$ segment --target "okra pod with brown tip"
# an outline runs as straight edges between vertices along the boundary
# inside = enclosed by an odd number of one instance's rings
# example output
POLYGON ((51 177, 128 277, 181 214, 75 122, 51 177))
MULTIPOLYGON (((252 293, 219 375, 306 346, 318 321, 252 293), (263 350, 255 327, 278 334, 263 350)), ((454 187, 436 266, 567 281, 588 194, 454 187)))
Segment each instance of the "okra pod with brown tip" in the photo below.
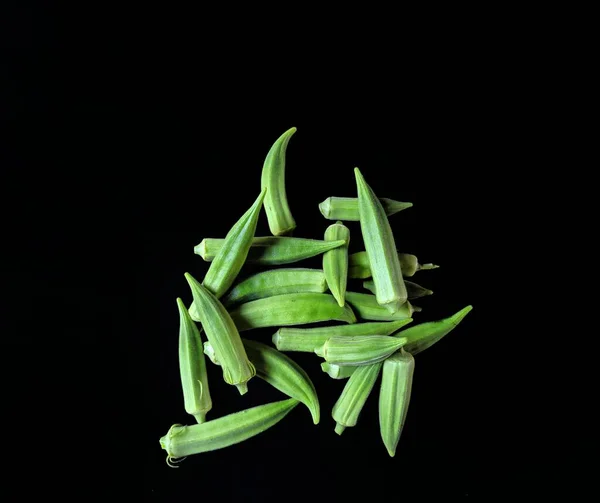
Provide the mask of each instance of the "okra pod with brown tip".
MULTIPOLYGON (((372 276, 368 258, 366 251, 361 251, 349 255, 349 278, 358 279, 365 279, 372 276)), ((411 254, 402 253, 398 253, 398 257, 400 262, 403 278, 412 277, 417 271, 424 270, 429 270, 438 268, 440 266, 433 264, 420 264, 416 256, 411 254)))
MULTIPOLYGON (((327 219, 331 220, 354 221, 359 221, 358 199, 349 197, 329 197, 319 204, 319 209, 322 215, 327 219)), ((398 212, 413 206, 413 204, 408 202, 402 202, 387 198, 378 198, 387 216, 390 216, 398 212)))
POLYGON ((334 242, 340 240, 345 240, 345 245, 328 251, 323 254, 323 270, 330 290, 340 306, 344 306, 346 289, 348 276, 348 249, 350 238, 350 232, 348 228, 339 221, 328 227, 325 232, 325 241, 334 242))
MULTIPOLYGON (((408 299, 411 300, 433 294, 433 291, 425 288, 411 281, 406 280, 404 281, 407 291, 408 299)), ((375 290, 374 282, 372 280, 368 280, 363 282, 363 287, 368 290, 374 294, 375 290)))
POLYGON ((410 302, 406 301, 395 313, 390 313, 390 311, 377 302, 375 295, 346 291, 346 302, 351 305, 361 319, 379 321, 389 321, 410 318, 415 310, 410 302))
POLYGON ((340 366, 354 366, 367 365, 384 360, 406 343, 406 339, 399 337, 394 337, 375 335, 368 336, 351 336, 343 337, 337 336, 331 337, 319 348, 315 348, 315 353, 319 356, 323 357, 328 363, 332 363, 340 366))

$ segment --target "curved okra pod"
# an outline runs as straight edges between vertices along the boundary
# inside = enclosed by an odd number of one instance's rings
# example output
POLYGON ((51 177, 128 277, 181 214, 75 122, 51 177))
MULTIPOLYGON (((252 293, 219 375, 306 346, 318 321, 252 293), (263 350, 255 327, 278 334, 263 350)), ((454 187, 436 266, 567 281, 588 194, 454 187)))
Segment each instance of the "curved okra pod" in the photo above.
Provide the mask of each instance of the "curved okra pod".
MULTIPOLYGON (((295 362, 284 354, 262 343, 242 338, 243 343, 249 358, 256 368, 256 375, 287 395, 298 400, 307 406, 312 416, 314 424, 318 424, 320 419, 320 407, 316 389, 306 372, 295 362)), ((204 351, 216 365, 220 363, 214 358, 214 350, 208 341, 204 345, 204 351)))
POLYGON ((328 374, 331 378, 336 379, 343 379, 348 378, 354 373, 357 368, 362 368, 358 366, 341 366, 333 364, 326 362, 322 362, 321 367, 322 371, 328 374))
POLYGON ((340 306, 344 306, 348 272, 348 249, 350 238, 350 232, 348 228, 339 221, 328 227, 325 232, 325 241, 333 241, 344 240, 346 244, 342 246, 326 252, 323 255, 323 270, 330 290, 340 306))
POLYGON ((167 462, 177 458, 185 457, 189 455, 225 448, 257 435, 271 427, 280 421, 299 403, 295 398, 288 399, 254 407, 197 425, 187 426, 176 424, 171 427, 165 436, 160 439, 160 445, 168 454, 167 462))
POLYGON ((235 285, 226 296, 221 299, 223 304, 228 307, 260 298, 265 298, 281 294, 307 292, 322 293, 327 292, 327 284, 324 272, 318 269, 300 268, 279 268, 265 271, 252 275, 235 285))
POLYGON ((352 310, 349 306, 340 307, 332 295, 320 293, 294 293, 274 296, 262 299, 254 300, 240 305, 230 312, 231 317, 240 331, 264 327, 304 324, 335 320, 350 323, 356 323, 356 318, 352 310))
MULTIPOLYGON (((365 279, 371 277, 371 271, 366 250, 349 255, 349 278, 358 279, 365 279)), ((435 269, 439 267, 438 265, 430 264, 419 264, 417 257, 415 255, 403 253, 398 253, 398 257, 401 267, 403 278, 411 277, 418 271, 435 269)))
POLYGON ((209 291, 219 298, 226 292, 233 283, 245 262, 253 239, 266 190, 264 188, 254 203, 234 225, 228 233, 222 246, 212 262, 206 274, 202 283, 209 291))
MULTIPOLYGON (((246 262, 262 265, 280 265, 292 263, 315 256, 344 245, 345 240, 329 241, 302 238, 267 236, 253 238, 246 262)), ((212 261, 223 245, 225 239, 211 238, 204 238, 194 249, 194 253, 201 256, 206 261, 212 261)))
POLYGON ((347 291, 346 294, 346 300, 356 312, 360 318, 368 320, 381 321, 389 321, 410 318, 415 310, 410 302, 406 301, 399 310, 392 314, 388 309, 378 304, 375 295, 347 291))
MULTIPOLYGON (((347 197, 329 197, 319 204, 319 209, 322 215, 327 219, 331 220, 354 221, 359 221, 358 199, 347 197)), ((387 216, 390 216, 398 212, 413 206, 411 202, 402 202, 387 198, 378 198, 387 216)))
POLYGON ((375 335, 365 336, 331 337, 319 348, 315 348, 315 353, 319 356, 324 357, 327 362, 342 366, 354 366, 367 365, 384 360, 400 348, 406 343, 406 339, 401 337, 394 337, 375 335))
POLYGON ((263 165, 261 180, 261 188, 268 188, 265 200, 265 208, 271 233, 275 236, 286 234, 292 231, 297 226, 291 213, 287 199, 285 184, 285 166, 287 146, 292 135, 296 132, 296 128, 292 127, 281 135, 272 146, 267 155, 263 165))
POLYGON ((211 410, 212 404, 207 377, 206 366, 199 330, 189 314, 187 309, 180 298, 177 298, 177 305, 179 310, 180 320, 179 343, 179 364, 181 381, 184 398, 184 404, 186 412, 194 416, 199 424, 205 422, 206 413, 211 410))
POLYGON ((235 385, 241 394, 245 394, 248 390, 247 383, 256 373, 254 366, 248 359, 238 331, 230 315, 221 303, 210 291, 195 280, 190 274, 186 272, 185 276, 191 288, 198 317, 222 367, 224 380, 229 384, 235 385))
POLYGON ((415 362, 413 356, 402 349, 385 360, 383 367, 379 404, 380 431, 383 442, 391 458, 395 455, 397 445, 400 438, 409 406, 415 362))
MULTIPOLYGON (((409 300, 426 296, 434 294, 432 293, 434 292, 410 281, 406 280, 404 281, 407 291, 407 295, 409 300)), ((368 290, 374 294, 375 290, 374 282, 372 280, 368 280, 363 282, 363 287, 368 290)))
POLYGON ((410 317, 405 319, 386 322, 374 322, 360 323, 313 328, 280 328, 272 337, 272 341, 278 350, 283 351, 293 351, 314 352, 315 348, 322 346, 329 337, 336 336, 369 335, 389 335, 397 331, 404 326, 413 321, 410 317))
POLYGON ((364 179, 359 169, 354 169, 358 193, 358 203, 361 229, 372 275, 375 286, 377 303, 385 307, 392 313, 396 313, 407 300, 407 294, 397 253, 394 237, 387 217, 381 204, 373 191, 364 179))
POLYGON ((406 338, 407 342, 403 348, 414 356, 428 348, 440 340, 457 326, 468 313, 472 310, 472 306, 469 305, 448 318, 432 322, 423 323, 398 333, 396 336, 406 338))
POLYGON ((333 407, 332 412, 332 416, 336 423, 335 431, 338 435, 342 434, 346 427, 351 427, 355 426, 365 403, 369 396, 375 384, 381 370, 383 363, 378 362, 371 365, 367 365, 359 367, 353 372, 346 384, 339 398, 333 407))

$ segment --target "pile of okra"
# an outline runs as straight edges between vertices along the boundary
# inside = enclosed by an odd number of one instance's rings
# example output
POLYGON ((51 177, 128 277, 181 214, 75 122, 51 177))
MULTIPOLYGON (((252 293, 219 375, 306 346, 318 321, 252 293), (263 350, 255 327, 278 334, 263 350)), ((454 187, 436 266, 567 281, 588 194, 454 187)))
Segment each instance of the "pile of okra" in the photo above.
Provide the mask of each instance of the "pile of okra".
POLYGON ((202 281, 185 272, 193 300, 189 306, 177 297, 180 321, 179 342, 179 365, 185 410, 198 423, 187 426, 174 424, 160 440, 161 447, 167 451, 167 463, 172 466, 186 456, 227 447, 259 434, 279 422, 301 402, 309 409, 314 425, 320 421, 320 407, 317 392, 307 373, 284 352, 300 351, 314 353, 322 359, 321 369, 334 379, 348 379, 331 412, 337 435, 356 425, 363 407, 379 379, 379 418, 381 439, 390 456, 394 456, 408 410, 415 364, 414 356, 437 342, 457 326, 471 309, 470 305, 444 319, 409 326, 413 313, 421 310, 410 302, 433 292, 409 280, 419 271, 437 268, 432 264, 420 264, 414 255, 398 252, 388 218, 411 207, 411 203, 377 197, 358 168, 354 168, 357 190, 356 197, 329 197, 318 205, 324 218, 334 222, 326 228, 323 240, 290 237, 296 225, 287 200, 285 185, 286 148, 297 128, 291 128, 278 138, 267 153, 262 170, 260 194, 251 206, 228 231, 224 238, 204 238, 193 250, 210 265, 202 281), (248 390, 248 384, 255 376, 264 380, 290 398, 257 406, 218 418, 206 418, 212 405, 205 355, 214 364, 221 367, 223 379, 244 395, 248 390), (350 228, 343 222, 357 222, 366 250, 349 254, 350 228), (262 327, 274 327, 273 346, 239 335, 262 327), (269 267, 296 263, 321 254, 322 269, 295 267, 269 267), (255 237, 256 226, 263 207, 272 236, 255 237), (242 280, 237 277, 246 263, 260 266, 263 270, 242 280), (364 291, 346 291, 348 278, 363 280, 364 291), (318 328, 301 326, 319 322, 318 328))

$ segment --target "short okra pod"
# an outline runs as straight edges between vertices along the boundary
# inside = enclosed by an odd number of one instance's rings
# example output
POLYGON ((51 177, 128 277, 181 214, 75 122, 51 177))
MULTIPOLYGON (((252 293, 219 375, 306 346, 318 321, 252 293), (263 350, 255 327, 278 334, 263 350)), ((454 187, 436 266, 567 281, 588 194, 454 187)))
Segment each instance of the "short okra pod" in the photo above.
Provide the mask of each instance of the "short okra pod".
POLYGON ((281 294, 306 292, 323 293, 327 291, 327 284, 324 273, 321 269, 298 268, 279 268, 265 271, 252 275, 235 285, 221 301, 227 307, 261 298, 265 298, 281 294))
POLYGON ((245 262, 252 242, 265 195, 264 188, 254 203, 234 225, 228 233, 222 246, 212 262, 206 274, 202 283, 209 291, 219 298, 226 292, 233 283, 245 262))
POLYGON ((365 336, 331 337, 319 348, 315 349, 316 354, 323 357, 328 363, 332 363, 340 366, 354 366, 367 365, 384 360, 403 346, 406 342, 406 338, 375 335, 365 336))
POLYGON ((180 298, 177 298, 177 305, 179 310, 180 320, 179 343, 179 364, 181 381, 184 398, 184 404, 186 412, 194 416, 198 423, 204 423, 207 412, 211 410, 212 404, 209 388, 204 354, 199 331, 196 325, 190 316, 187 309, 180 298))
MULTIPOLYGON (((358 279, 365 279, 372 276, 368 258, 366 251, 360 251, 349 255, 349 278, 358 279)), ((435 269, 439 267, 438 265, 430 264, 420 264, 416 256, 411 254, 402 253, 398 253, 398 257, 400 262, 403 277, 405 278, 413 276, 417 271, 435 269)))
POLYGON ((397 445, 399 441, 406 417, 410 401, 415 362, 413 356, 402 349, 384 361, 379 401, 379 408, 380 430, 383 442, 391 458, 395 455, 397 445))
MULTIPOLYGON (((404 281, 407 291, 407 295, 409 300, 410 300, 434 294, 432 293, 434 292, 410 281, 406 280, 404 281)), ((363 282, 363 287, 368 290, 374 294, 375 290, 374 282, 372 280, 368 280, 363 282)))
POLYGON ((296 226, 295 221, 291 213, 287 199, 285 182, 286 151, 291 136, 296 132, 296 128, 292 127, 281 135, 275 142, 270 149, 265 159, 263 166, 261 180, 261 188, 268 188, 265 200, 265 208, 271 233, 275 236, 286 234, 294 230, 296 226))
MULTIPOLYGON (((282 265, 296 262, 319 255, 327 251, 344 245, 345 241, 341 240, 335 241, 328 241, 302 238, 267 236, 253 238, 246 262, 261 265, 282 265)), ((212 261, 223 245, 225 239, 205 238, 194 249, 194 253, 201 256, 206 261, 212 261)))
POLYGON ((167 462, 177 458, 223 448, 236 444, 263 432, 283 419, 299 403, 295 398, 288 399, 254 407, 216 419, 192 426, 173 425, 166 434, 160 440, 161 447, 166 450, 168 455, 167 462))
POLYGON ((348 228, 339 221, 328 227, 325 232, 325 241, 333 242, 340 240, 344 240, 346 244, 342 246, 328 251, 323 254, 323 270, 330 290, 340 306, 344 306, 348 274, 348 249, 350 238, 350 232, 348 228))
POLYGON ((333 407, 332 412, 332 416, 336 423, 335 432, 341 435, 346 427, 352 427, 356 425, 360 414, 377 380, 383 364, 382 362, 378 362, 371 365, 367 365, 359 367, 353 372, 346 384, 339 398, 333 407))
POLYGON ((199 319, 208 339, 215 350, 216 356, 221 363, 224 380, 229 384, 235 385, 241 394, 245 394, 247 390, 247 382, 255 375, 256 371, 253 365, 248 359, 238 331, 233 320, 222 304, 210 291, 195 280, 190 274, 186 272, 185 276, 190 286, 193 295, 195 308, 199 319))
POLYGON ((415 310, 410 302, 406 301, 393 315, 390 311, 383 306, 379 305, 374 295, 348 291, 346 294, 346 300, 356 312, 361 319, 380 321, 389 321, 410 318, 415 310))
POLYGON ((423 323, 412 327, 397 334, 398 337, 406 338, 407 341, 404 349, 412 354, 413 356, 425 350, 440 340, 457 326, 468 313, 472 310, 472 306, 469 305, 448 318, 432 322, 423 323))
POLYGON ((335 320, 350 323, 356 323, 356 318, 351 308, 347 305, 340 307, 332 295, 320 293, 294 293, 274 296, 255 300, 239 305, 230 312, 231 317, 240 331, 265 327, 293 325, 304 324, 335 320))
POLYGON ((322 346, 329 337, 336 336, 369 335, 389 335, 397 331, 404 326, 413 321, 410 317, 405 319, 386 322, 369 322, 313 328, 281 328, 272 336, 272 341, 278 350, 283 351, 293 351, 314 352, 315 348, 322 346))
POLYGON ((407 300, 407 294, 397 253, 394 237, 388 219, 382 206, 372 189, 365 181, 359 169, 355 168, 355 173, 358 195, 358 204, 361 229, 372 275, 375 286, 377 303, 385 307, 392 313, 396 313, 407 300))
POLYGON ((322 362, 321 367, 322 371, 328 374, 331 378, 336 379, 343 379, 348 378, 354 373, 356 369, 361 368, 357 366, 341 366, 327 362, 322 362))
MULTIPOLYGON (((358 199, 347 197, 329 197, 319 204, 319 209, 322 215, 327 219, 331 220, 354 221, 359 221, 358 199)), ((413 206, 411 202, 402 202, 387 198, 378 198, 387 216, 390 216, 398 212, 413 206)))
MULTIPOLYGON (((307 406, 312 416, 314 424, 318 424, 320 417, 320 408, 317 393, 313 383, 307 374, 299 365, 286 355, 266 345, 259 342, 242 338, 243 343, 249 358, 256 368, 256 375, 290 397, 298 400, 307 406)), ((215 358, 214 351, 208 341, 204 345, 204 352, 211 357, 212 362, 219 365, 219 361, 215 358)))

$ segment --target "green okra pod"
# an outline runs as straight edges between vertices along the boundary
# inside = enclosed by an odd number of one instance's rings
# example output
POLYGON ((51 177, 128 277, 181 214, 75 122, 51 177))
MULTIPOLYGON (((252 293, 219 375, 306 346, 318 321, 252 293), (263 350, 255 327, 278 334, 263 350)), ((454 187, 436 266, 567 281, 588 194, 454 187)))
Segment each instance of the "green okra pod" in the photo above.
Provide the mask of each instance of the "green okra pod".
POLYGON ((341 240, 344 240, 346 244, 342 246, 328 251, 323 254, 323 270, 330 290, 340 306, 344 306, 348 274, 348 249, 350 238, 350 232, 348 228, 339 221, 328 227, 325 232, 325 241, 333 242, 341 240))
MULTIPOLYGON (((319 255, 328 251, 344 245, 345 240, 331 241, 289 237, 261 236, 253 239, 247 258, 247 262, 265 266, 289 264, 319 255)), ((225 239, 217 238, 204 238, 194 249, 194 253, 201 256, 206 261, 212 261, 223 245, 225 239)))
POLYGON ((369 335, 389 335, 397 331, 404 326, 413 321, 410 317, 404 319, 385 322, 371 322, 350 324, 311 328, 280 328, 272 337, 272 341, 278 350, 283 351, 293 351, 314 352, 315 348, 322 346, 329 337, 336 336, 369 335))
POLYGON ((373 191, 364 179, 359 169, 355 168, 355 173, 358 195, 358 203, 361 229, 372 275, 375 286, 377 303, 385 307, 392 313, 396 313, 407 300, 407 294, 393 234, 386 214, 381 204, 373 191))
POLYGON ((362 368, 358 366, 341 366, 333 364, 326 362, 322 362, 321 367, 322 371, 328 374, 331 378, 336 379, 343 379, 348 378, 354 373, 357 368, 362 368))
POLYGON ((167 462, 190 455, 216 450, 236 444, 263 432, 283 419, 299 402, 293 398, 254 407, 203 423, 190 426, 184 426, 176 424, 171 427, 165 436, 161 437, 160 442, 161 447, 168 452, 167 462))
POLYGON ((264 188, 254 203, 229 231, 222 246, 212 262, 202 282, 203 286, 219 298, 226 292, 233 283, 246 260, 252 242, 266 190, 264 188))
POLYGON ((411 303, 407 301, 394 313, 390 313, 390 311, 377 302, 375 295, 346 291, 346 300, 356 312, 361 319, 379 321, 389 321, 410 318, 415 310, 411 303))
POLYGON ((402 349, 384 361, 379 401, 379 408, 380 430, 383 442, 390 456, 394 457, 405 421, 410 401, 415 362, 413 356, 402 349))
POLYGON ((376 382, 383 364, 381 361, 376 363, 359 367, 353 372, 346 384, 339 398, 332 409, 332 416, 336 423, 335 432, 341 435, 346 427, 352 427, 356 425, 360 414, 376 382))
POLYGON ((441 320, 430 322, 420 324, 398 333, 397 336, 405 338, 407 341, 404 349, 414 356, 428 348, 440 340, 457 326, 468 313, 472 310, 472 306, 468 305, 450 317, 441 320))
POLYGON ((298 268, 281 268, 264 271, 253 275, 234 285, 226 296, 222 298, 222 303, 227 307, 257 299, 290 293, 299 293, 304 292, 323 293, 327 291, 327 284, 324 273, 321 269, 298 268))
MULTIPOLYGON (((358 279, 365 279, 372 276, 367 253, 366 251, 361 251, 349 255, 349 278, 358 279)), ((398 253, 398 257, 401 267, 403 278, 412 277, 417 271, 424 270, 429 270, 438 268, 440 266, 433 264, 420 264, 416 256, 411 254, 402 253, 398 253)))
POLYGON ((194 416, 198 423, 205 422, 206 413, 212 409, 212 403, 209 388, 205 361, 200 334, 196 325, 190 316, 187 309, 180 298, 177 298, 177 305, 179 310, 180 320, 179 343, 179 364, 181 381, 184 398, 184 405, 187 413, 194 416))
MULTIPOLYGON (((314 424, 318 424, 320 419, 320 406, 316 390, 308 375, 299 365, 286 355, 266 345, 259 342, 242 338, 243 343, 249 358, 256 368, 256 375, 287 395, 298 400, 307 406, 312 416, 314 424)), ((219 363, 209 342, 205 342, 204 351, 215 364, 219 363)))
POLYGON ((350 323, 356 323, 356 318, 351 308, 347 305, 340 307, 332 295, 320 293, 296 293, 279 295, 251 301, 238 306, 230 312, 231 317, 240 331, 264 327, 280 326, 304 324, 335 320, 350 323))
POLYGON ((296 128, 292 127, 281 135, 272 146, 265 159, 263 166, 261 180, 261 188, 268 188, 265 200, 265 208, 271 233, 275 236, 286 234, 292 231, 297 226, 291 212, 287 199, 285 181, 286 150, 291 136, 296 132, 296 128))
POLYGON ((343 337, 337 336, 331 337, 319 348, 315 348, 315 353, 319 356, 323 357, 328 363, 332 363, 340 366, 356 366, 367 365, 384 360, 400 348, 406 343, 406 339, 401 337, 393 337, 377 335, 371 335, 367 336, 349 336, 343 337))
MULTIPOLYGON (((331 220, 354 221, 359 221, 358 199, 347 197, 329 197, 319 204, 319 208, 322 215, 327 219, 331 220)), ((398 212, 413 206, 411 202, 402 202, 387 198, 378 198, 387 216, 390 216, 398 212)))
POLYGON ((248 359, 238 331, 233 320, 222 304, 211 292, 192 277, 189 273, 184 273, 193 294, 194 304, 198 317, 222 367, 224 380, 229 384, 236 386, 240 394, 245 394, 247 390, 247 382, 255 375, 256 371, 253 365, 248 359))
MULTIPOLYGON (((406 280, 404 281, 407 291, 407 295, 409 300, 410 300, 434 294, 432 293, 434 292, 410 281, 406 280)), ((363 282, 363 287, 368 290, 374 294, 375 290, 374 282, 372 280, 368 280, 363 282)))

